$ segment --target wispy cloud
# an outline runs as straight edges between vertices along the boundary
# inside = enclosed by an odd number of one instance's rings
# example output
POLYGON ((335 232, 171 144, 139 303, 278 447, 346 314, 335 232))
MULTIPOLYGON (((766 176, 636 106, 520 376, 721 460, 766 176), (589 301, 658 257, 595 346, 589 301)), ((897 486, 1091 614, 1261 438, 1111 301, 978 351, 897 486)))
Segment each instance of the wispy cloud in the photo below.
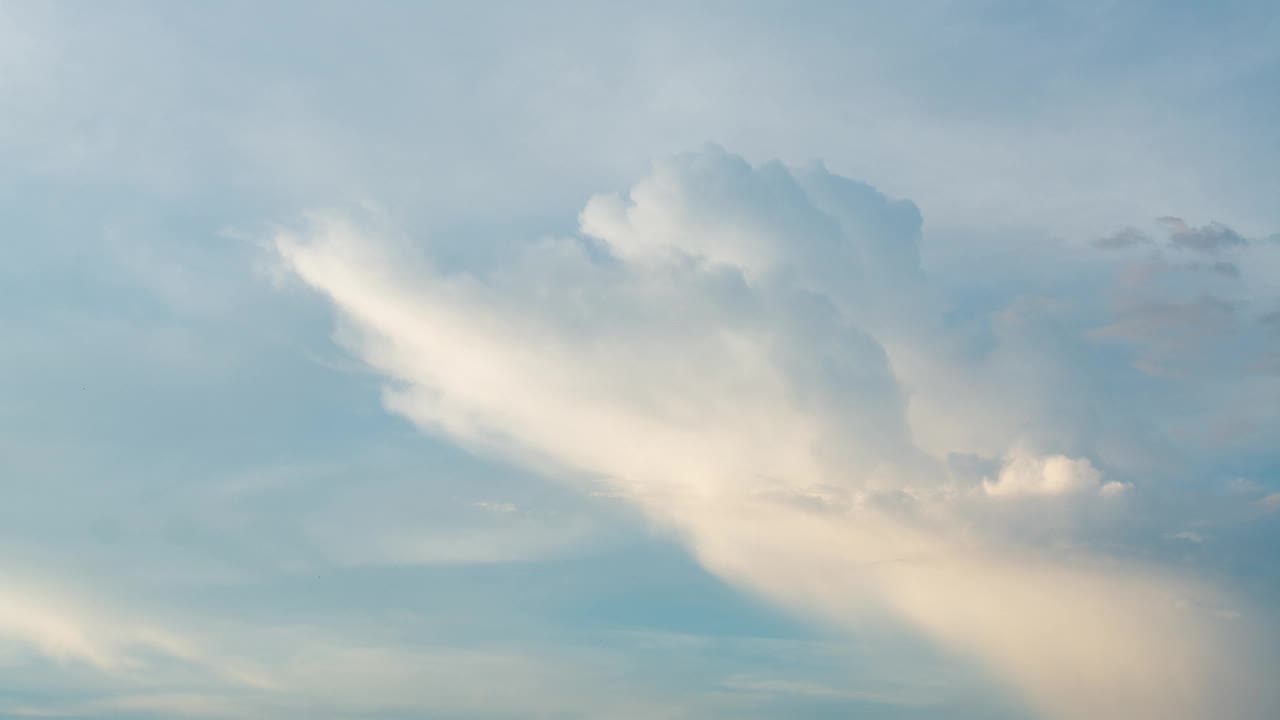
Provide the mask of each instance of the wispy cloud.
POLYGON ((12 580, 0 596, 0 635, 23 645, 60 664, 81 664, 101 673, 123 679, 143 677, 175 663, 193 668, 200 674, 219 683, 259 690, 276 687, 269 673, 223 656, 192 637, 121 614, 86 608, 64 593, 26 589, 12 580))

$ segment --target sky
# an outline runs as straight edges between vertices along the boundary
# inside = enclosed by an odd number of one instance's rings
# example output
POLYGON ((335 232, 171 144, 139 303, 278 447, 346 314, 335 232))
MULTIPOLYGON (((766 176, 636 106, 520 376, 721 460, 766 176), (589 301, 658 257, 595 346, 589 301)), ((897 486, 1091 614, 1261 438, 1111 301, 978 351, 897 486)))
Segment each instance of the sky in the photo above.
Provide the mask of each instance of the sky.
POLYGON ((294 719, 501 718, 979 720, 1275 718, 1280 709, 1280 122, 1280 9, 1272 2, 684 2, 678 3, 0 2, 0 659, 0 717, 294 719))

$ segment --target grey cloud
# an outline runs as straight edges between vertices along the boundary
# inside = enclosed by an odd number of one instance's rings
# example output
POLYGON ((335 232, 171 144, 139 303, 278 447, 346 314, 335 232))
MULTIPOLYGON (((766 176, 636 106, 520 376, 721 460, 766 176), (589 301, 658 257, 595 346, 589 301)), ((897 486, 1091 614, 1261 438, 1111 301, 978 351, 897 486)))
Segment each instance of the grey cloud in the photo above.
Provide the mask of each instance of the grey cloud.
POLYGON ((1115 249, 1123 249, 1149 245, 1153 242, 1149 235, 1144 232, 1133 227, 1125 227, 1108 236, 1096 239, 1093 243, 1095 247, 1108 250, 1115 249))
POLYGON ((1181 347, 1195 344, 1226 333, 1235 320, 1236 310, 1232 304, 1211 296, 1202 296, 1190 302, 1156 301, 1144 302, 1122 309, 1120 317, 1112 323, 1093 331, 1093 337, 1148 343, 1169 347, 1181 347))
POLYGON ((1229 277, 1236 278, 1240 277, 1240 271, 1238 266, 1234 263, 1230 262, 1221 261, 1216 262, 1209 266, 1212 271, 1218 274, 1229 277))
POLYGON ((1179 217, 1165 216, 1156 220, 1167 229, 1169 244, 1176 248, 1197 252, 1214 253, 1227 249, 1232 249, 1245 246, 1249 243, 1243 236, 1224 224, 1215 221, 1203 226, 1192 226, 1179 217))
POLYGON ((1257 374, 1263 376, 1280 376, 1280 351, 1273 351, 1261 354, 1251 362, 1248 369, 1257 374))

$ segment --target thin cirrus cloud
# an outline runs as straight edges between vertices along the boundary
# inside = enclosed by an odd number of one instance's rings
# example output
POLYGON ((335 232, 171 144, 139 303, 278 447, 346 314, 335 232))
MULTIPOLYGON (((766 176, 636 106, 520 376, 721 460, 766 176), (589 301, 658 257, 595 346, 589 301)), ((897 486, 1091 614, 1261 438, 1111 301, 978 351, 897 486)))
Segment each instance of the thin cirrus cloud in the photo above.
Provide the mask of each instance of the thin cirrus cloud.
POLYGON ((383 403, 424 430, 592 488, 605 486, 681 539, 706 568, 795 612, 852 629, 886 615, 983 667, 1044 717, 1197 718, 1229 705, 1243 718, 1265 714, 1247 644, 1235 644, 1243 629, 1266 624, 1235 609, 1238 601, 1208 583, 1132 556, 1053 551, 992 523, 974 526, 993 502, 1055 503, 1100 528, 1143 484, 1136 473, 1152 461, 1149 434, 1100 433, 1090 422, 1114 377, 1142 372, 1121 362, 1088 372, 1072 359, 1115 352, 1086 331, 1106 304, 1023 298, 984 320, 995 333, 977 349, 946 317, 946 303, 918 262, 921 215, 915 206, 814 166, 796 171, 776 163, 755 166, 714 146, 659 162, 625 194, 595 196, 584 206, 578 235, 546 238, 470 271, 444 271, 383 218, 320 211, 273 238, 281 264, 332 302, 340 320, 339 341, 387 379, 383 403), (977 484, 948 471, 948 458, 966 454, 1004 462, 997 475, 977 484), (1046 346, 1047 332, 1060 353, 1029 374, 1016 368, 1046 346))

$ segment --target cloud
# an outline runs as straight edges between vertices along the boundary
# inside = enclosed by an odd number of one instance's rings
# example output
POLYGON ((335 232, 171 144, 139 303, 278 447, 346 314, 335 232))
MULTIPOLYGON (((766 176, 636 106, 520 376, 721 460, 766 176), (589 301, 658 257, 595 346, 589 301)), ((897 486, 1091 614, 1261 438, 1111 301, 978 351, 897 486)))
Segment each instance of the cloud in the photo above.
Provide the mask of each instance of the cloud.
POLYGON ((1270 513, 1280 511, 1280 493, 1272 493, 1258 500, 1257 504, 1263 508, 1265 512, 1270 513))
POLYGON ((1003 679, 1044 717, 1197 718, 1229 700, 1246 715, 1252 701, 1232 696, 1254 676, 1215 616, 1195 609, 1223 605, 1216 589, 1132 560, 1065 556, 1019 543, 995 527, 974 531, 944 469, 947 453, 975 453, 974 427, 985 433, 979 456, 997 452, 1010 458, 986 491, 992 494, 1117 494, 1129 486, 1121 480, 1102 483, 1103 471, 1073 448, 1092 442, 1090 415, 1072 402, 1102 395, 1072 356, 1089 352, 1089 342, 1062 327, 1071 305, 1025 298, 990 319, 992 338, 984 351, 946 328, 918 260, 920 216, 915 207, 815 166, 795 171, 775 163, 755 167, 717 147, 659 162, 628 194, 595 196, 581 213, 581 234, 532 242, 488 265, 446 271, 383 219, 322 212, 274 237, 281 262, 306 284, 327 296, 340 315, 338 341, 387 379, 384 404, 429 432, 625 498, 684 541, 705 567, 788 608, 852 629, 885 612, 1003 679))
POLYGON ((1167 229, 1169 244, 1174 248, 1206 253, 1215 253, 1225 250, 1246 246, 1248 242, 1244 237, 1226 225, 1216 222, 1203 226, 1191 226, 1179 217, 1162 217, 1157 220, 1167 229))
POLYGON ((0 597, 0 634, 25 642, 50 658, 61 662, 78 661, 103 670, 117 669, 126 663, 116 643, 104 638, 86 623, 65 612, 59 612, 46 600, 27 597, 25 593, 15 593, 11 590, 0 597))
MULTIPOLYGON (((687 673, 678 682, 679 703, 653 686, 664 683, 647 664, 659 639, 610 628, 584 628, 580 623, 548 644, 546 618, 531 634, 517 616, 485 615, 480 601, 444 614, 422 608, 416 597, 411 611, 398 590, 390 613, 346 606, 317 618, 288 606, 279 614, 254 603, 246 613, 185 606, 178 617, 167 604, 108 611, 102 589, 92 593, 92 604, 67 592, 36 588, 9 579, 0 595, 0 662, 7 672, 0 717, 128 717, 295 718, 420 715, 456 717, 522 717, 532 708, 557 717, 681 718, 725 715, 734 698, 703 696, 687 687, 687 673), (492 635, 475 636, 473 624, 495 622, 492 635), (459 632, 458 611, 468 613, 467 628, 459 632), (165 612, 165 624, 141 620, 165 612)), ((747 640, 698 636, 687 639, 694 646, 662 654, 673 663, 685 663, 711 686, 721 673, 751 665, 751 660, 710 658, 696 644, 747 644, 747 640)), ((831 661, 833 651, 779 640, 760 656, 786 652, 790 665, 808 658, 831 661)), ((481 583, 484 596, 494 592, 491 576, 481 583)), ((377 578, 364 571, 362 583, 377 578)))
MULTIPOLYGON (((183 663, 155 657, 127 672, 113 674, 110 683, 88 686, 88 692, 62 692, 25 702, 22 696, 0 698, 0 715, 7 717, 130 717, 293 718, 425 715, 451 717, 521 717, 533 706, 538 712, 566 718, 597 717, 600 712, 618 718, 699 717, 695 710, 673 709, 669 698, 651 692, 628 674, 630 658, 582 642, 558 647, 530 647, 511 641, 477 645, 443 641, 437 637, 425 646, 402 640, 398 634, 421 633, 425 619, 402 613, 393 618, 364 618, 353 628, 328 617, 323 625, 311 625, 296 619, 288 623, 218 622, 222 642, 271 663, 271 685, 255 685, 236 678, 184 672, 183 663)), ((609 638, 624 646, 643 646, 642 638, 609 638)))
MULTIPOLYGON (((1128 348, 1131 366, 1147 376, 1182 383, 1213 381, 1240 387, 1242 394, 1270 393, 1265 382, 1256 382, 1246 377, 1266 374, 1274 351, 1269 346, 1265 309, 1277 302, 1276 288, 1268 278, 1275 274, 1280 257, 1268 246, 1253 244, 1238 248, 1231 260, 1170 261, 1167 250, 1157 249, 1137 260, 1111 260, 1112 280, 1097 297, 1103 305, 1080 296, 1074 302, 1094 306, 1086 338, 1128 348)), ((1190 406, 1180 411, 1186 418, 1204 411, 1190 406)), ((1188 397, 1196 392, 1189 383, 1182 390, 1188 397)), ((1221 413, 1233 412, 1224 404, 1221 413)))
POLYGON ((1187 302, 1156 301, 1136 304, 1126 309, 1117 321, 1093 331, 1094 337, 1122 340, 1174 348, 1198 345, 1212 338, 1226 333, 1235 320, 1236 310, 1232 304, 1214 296, 1203 296, 1187 302))
POLYGON ((0 594, 0 637, 16 642, 61 665, 78 664, 117 678, 136 678, 174 664, 195 669, 197 675, 224 684, 254 689, 266 689, 275 686, 269 675, 224 657, 206 648, 197 640, 150 623, 140 622, 127 616, 86 609, 62 593, 25 588, 11 580, 0 594))
POLYGON ((1235 263, 1218 261, 1211 264, 1209 268, 1214 272, 1227 277, 1236 278, 1240 277, 1240 272, 1239 268, 1235 263))
POLYGON ((1152 244, 1152 239, 1145 232, 1132 227, 1126 227, 1110 235, 1094 240, 1094 246, 1105 250, 1132 248, 1152 244))
POLYGON ((1018 454, 1009 458, 995 480, 984 480, 983 485, 986 494, 994 496, 1046 495, 1051 496, 1098 492, 1112 496, 1123 490, 1123 485, 1116 483, 1101 484, 1101 474, 1087 458, 1074 459, 1063 455, 1037 457, 1018 454))
MULTIPOLYGON (((1132 512, 1167 485, 1218 472, 1197 441, 1253 413, 1255 445, 1222 467, 1264 479, 1258 448, 1273 444, 1275 395, 1238 372, 1205 373, 1163 353, 1150 360, 1169 372, 1131 380, 1142 349, 1118 342, 1083 351, 1071 338, 1083 317, 1100 327, 1116 320, 1092 301, 1110 292, 1075 263, 1012 263, 1044 234, 1084 238, 1172 207, 1185 217, 1222 217, 1243 233, 1275 229, 1274 124, 1267 124, 1271 26, 1216 9, 1187 18, 1114 8, 1018 13, 794 12, 754 5, 731 23, 715 8, 645 12, 641 4, 567 15, 536 7, 483 14, 423 5, 390 13, 328 6, 303 17, 284 5, 248 24, 237 5, 192 14, 163 4, 109 8, 0 3, 0 169, 13 189, 5 235, 42 250, 10 257, 7 327, 24 329, 6 344, 6 546, 49 555, 72 578, 93 567, 104 585, 143 585, 142 596, 196 603, 224 593, 171 594, 191 576, 275 579, 239 586, 247 602, 309 605, 323 600, 283 597, 302 574, 331 561, 459 561, 560 553, 555 527, 449 533, 480 498, 515 501, 536 516, 536 503, 486 488, 450 504, 432 495, 380 494, 366 505, 319 493, 309 477, 291 494, 265 494, 239 504, 203 504, 188 491, 223 469, 312 454, 348 455, 356 438, 400 432, 372 410, 367 379, 338 378, 288 362, 298 346, 324 343, 318 313, 247 292, 201 292, 240 266, 198 228, 373 195, 419 232, 478 220, 477 237, 532 216, 564 218, 593 190, 623 188, 647 156, 708 137, 722 137, 753 158, 816 156, 924 203, 929 211, 930 267, 950 281, 925 287, 896 275, 837 278, 816 293, 884 350, 906 420, 908 480, 883 472, 868 489, 765 487, 759 495, 817 510, 895 503, 932 510, 923 499, 980 489, 981 472, 957 492, 928 468, 950 451, 972 453, 992 477, 1016 437, 1034 454, 1089 458, 1108 480, 1135 483, 1132 512), (130 243, 142 218, 165 218, 159 253, 126 272, 84 257, 85 243, 106 220, 130 243), (1042 278, 1060 275, 1070 307, 1030 300, 989 322, 1017 294, 1063 294, 1042 278), (120 332, 144 312, 160 315, 175 332, 120 332), (935 313, 905 312, 931 289, 949 288, 935 313), (1096 50, 1120 36, 1141 62, 1096 50), (46 481, 50 466, 78 465, 57 487, 46 481), (988 231, 993 220, 1017 229, 1008 243, 988 231), (353 63, 329 64, 335 37, 353 63), (84 331, 77 308, 107 320, 84 331), (103 362, 131 369, 125 384, 103 362), (985 272, 966 275, 947 256, 985 272), (152 292, 165 303, 138 307, 152 292), (189 366, 210 368, 193 382, 189 366)), ((590 492, 620 496, 611 483, 503 438, 504 426, 487 445, 590 492)), ((1025 504, 1069 508, 1079 538, 1115 541, 1097 514, 1056 496, 1025 504)), ((397 468, 355 470, 342 483, 367 489, 397 468)), ((866 213, 849 200, 824 204, 824 213, 875 218, 872 195, 866 213)), ((1261 284, 1278 275, 1241 259, 1242 281, 1261 284)), ((821 452, 838 468, 843 434, 831 429, 821 452)), ((362 242, 378 244, 395 232, 357 222, 362 242)), ((443 461, 421 457, 405 463, 432 475, 443 461)), ((1242 320, 1280 305, 1236 304, 1242 320)), ((478 487, 466 478, 444 477, 435 487, 478 487)), ((509 232, 519 244, 543 231, 539 228, 509 232)), ((1002 524, 960 521, 999 536, 1002 524)), ((427 568, 371 569, 421 577, 427 568)), ((1180 521, 1157 514, 1155 535, 1180 521)), ((458 261, 431 247, 440 268, 458 261)), ((500 251, 494 264, 520 276, 500 251)), ((1098 253, 1102 265, 1128 253, 1098 253)), ((590 254, 605 246, 580 236, 590 254)))

